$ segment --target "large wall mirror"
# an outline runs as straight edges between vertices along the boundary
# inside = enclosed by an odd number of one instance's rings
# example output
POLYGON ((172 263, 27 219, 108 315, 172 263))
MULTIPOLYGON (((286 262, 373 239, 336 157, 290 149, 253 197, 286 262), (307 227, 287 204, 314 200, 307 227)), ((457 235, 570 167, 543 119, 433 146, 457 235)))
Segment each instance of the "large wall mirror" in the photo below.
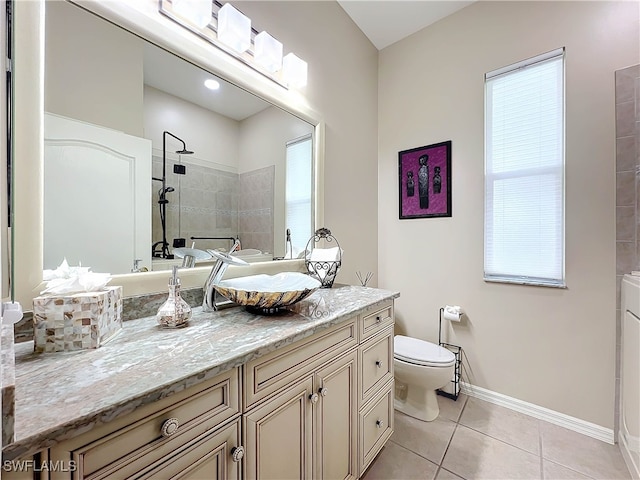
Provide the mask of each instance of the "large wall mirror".
MULTIPOLYGON (((131 6, 124 2, 80 2, 42 1, 16 7, 16 32, 39 32, 36 37, 16 36, 16 84, 30 76, 31 87, 42 94, 36 102, 24 85, 16 90, 16 128, 16 245, 14 253, 16 295, 27 307, 41 287, 42 269, 55 268, 63 260, 115 275, 111 283, 125 285, 125 295, 165 290, 166 269, 181 260, 171 258, 177 247, 227 250, 237 237, 261 270, 300 268, 271 260, 285 255, 285 232, 300 211, 301 185, 304 205, 301 226, 291 233, 295 244, 304 245, 319 222, 322 140, 321 122, 296 94, 257 74, 158 14, 156 1, 131 6), (20 58, 33 50, 41 52, 40 61, 20 58), (217 84, 217 89, 206 88, 205 81, 217 84), (37 121, 27 114, 37 112, 37 121), (43 139, 34 146, 33 137, 43 139)), ((196 267, 182 274, 185 286, 201 285, 210 266, 196 267)))

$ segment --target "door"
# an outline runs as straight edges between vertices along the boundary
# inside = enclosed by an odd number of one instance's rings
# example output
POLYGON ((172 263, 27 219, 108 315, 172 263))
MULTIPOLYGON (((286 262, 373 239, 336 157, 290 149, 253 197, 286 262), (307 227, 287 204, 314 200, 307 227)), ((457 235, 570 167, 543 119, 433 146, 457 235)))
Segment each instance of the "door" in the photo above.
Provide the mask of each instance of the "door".
POLYGON ((116 274, 130 273, 136 259, 142 260, 139 266, 151 269, 151 176, 151 141, 80 121, 47 113, 45 117, 44 166, 44 269, 55 269, 65 257, 71 265, 76 266, 80 263, 96 272, 116 274), (88 202, 88 198, 100 200, 88 202))
POLYGON ((357 384, 356 373, 357 351, 353 351, 317 371, 314 385, 319 396, 319 400, 316 406, 316 425, 318 425, 318 434, 316 440, 316 473, 314 478, 335 480, 357 478, 357 384))
POLYGON ((249 413, 244 415, 245 457, 246 479, 273 480, 306 479, 312 478, 312 446, 313 400, 317 400, 318 396, 312 397, 313 387, 313 377, 309 376, 279 394, 257 406, 249 413))

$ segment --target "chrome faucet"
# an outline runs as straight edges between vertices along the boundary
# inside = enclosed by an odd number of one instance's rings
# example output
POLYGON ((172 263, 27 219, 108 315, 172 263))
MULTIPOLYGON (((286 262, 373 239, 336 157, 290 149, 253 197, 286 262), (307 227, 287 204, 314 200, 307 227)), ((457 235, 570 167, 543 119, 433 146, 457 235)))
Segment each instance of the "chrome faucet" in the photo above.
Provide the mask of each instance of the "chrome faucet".
POLYGON ((291 232, 289 228, 287 228, 286 231, 286 239, 285 254, 285 258, 287 258, 287 251, 290 259, 293 259, 293 250, 291 238, 291 232))
POLYGON ((249 265, 245 262, 230 255, 237 248, 240 243, 240 239, 235 239, 233 246, 227 254, 208 249, 207 252, 218 259, 212 268, 203 288, 203 292, 204 296, 202 305, 203 311, 208 312, 216 311, 222 308, 234 306, 235 304, 218 293, 215 287, 221 280, 228 267, 231 263, 238 265, 249 265))

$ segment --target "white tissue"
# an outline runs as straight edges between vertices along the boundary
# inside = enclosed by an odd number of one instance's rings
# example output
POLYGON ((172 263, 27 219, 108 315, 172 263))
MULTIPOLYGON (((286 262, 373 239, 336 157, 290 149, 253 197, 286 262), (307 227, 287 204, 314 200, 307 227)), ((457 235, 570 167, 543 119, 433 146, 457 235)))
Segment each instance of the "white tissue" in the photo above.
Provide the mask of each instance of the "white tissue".
POLYGON ((456 322, 460 322, 463 312, 461 306, 454 306, 446 305, 444 308, 444 312, 443 317, 447 320, 456 322))
MULTIPOLYGON (((339 260, 342 252, 339 247, 327 248, 329 249, 316 248, 311 251, 310 260, 312 262, 331 262, 339 260)), ((323 281, 327 273, 331 267, 325 269, 320 266, 318 266, 315 270, 310 264, 308 268, 310 273, 317 273, 318 276, 321 282, 323 281)))
POLYGON ((340 251, 339 247, 334 247, 326 249, 316 248, 311 251, 310 260, 313 261, 336 261, 339 259, 340 251))
POLYGON ((68 294, 97 291, 103 290, 112 277, 109 273, 98 273, 90 272, 90 268, 79 266, 75 267, 69 266, 65 258, 60 266, 54 270, 43 270, 43 279, 46 283, 46 288, 40 292, 41 295, 48 294, 53 295, 68 294))

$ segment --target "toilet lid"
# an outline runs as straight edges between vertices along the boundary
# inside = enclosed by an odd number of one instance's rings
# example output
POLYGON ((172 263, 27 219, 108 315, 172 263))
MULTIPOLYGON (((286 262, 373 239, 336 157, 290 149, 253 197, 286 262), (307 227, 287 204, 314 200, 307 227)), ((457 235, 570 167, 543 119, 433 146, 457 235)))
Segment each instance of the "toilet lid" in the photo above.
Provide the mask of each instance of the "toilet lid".
POLYGON ((437 367, 445 367, 455 364, 455 354, 449 350, 433 343, 410 337, 399 335, 394 336, 394 357, 400 360, 410 363, 418 365, 437 367))

